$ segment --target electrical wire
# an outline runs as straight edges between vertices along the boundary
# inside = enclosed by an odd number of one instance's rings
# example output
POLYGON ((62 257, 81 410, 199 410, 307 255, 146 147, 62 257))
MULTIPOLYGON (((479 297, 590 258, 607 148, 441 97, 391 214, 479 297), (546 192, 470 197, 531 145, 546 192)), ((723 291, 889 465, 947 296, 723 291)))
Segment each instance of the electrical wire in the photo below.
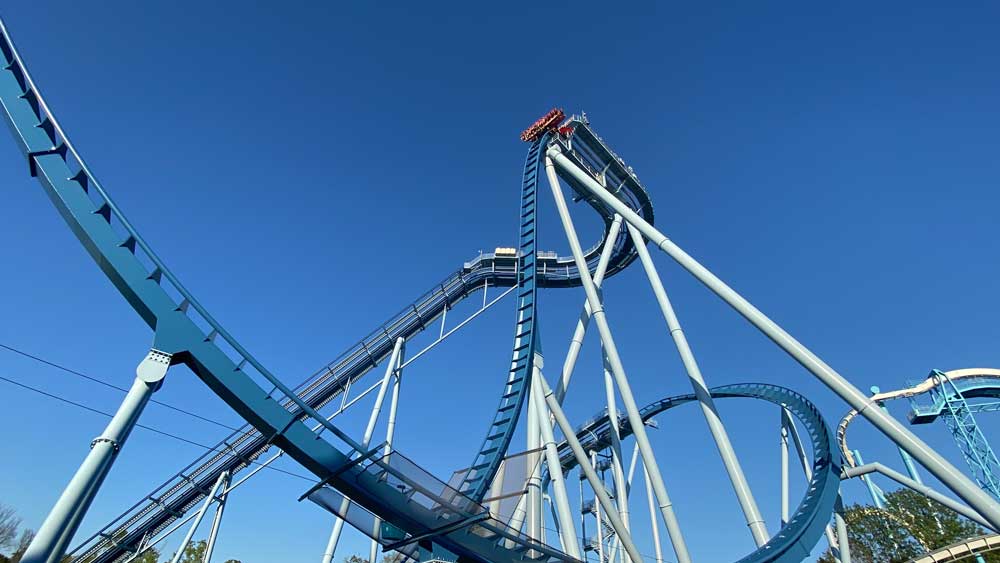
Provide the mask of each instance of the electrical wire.
MULTIPOLYGON (((62 371, 69 374, 74 375, 94 383, 126 393, 129 390, 92 376, 87 375, 78 371, 29 353, 0 342, 0 348, 62 371)), ((155 399, 150 399, 151 402, 186 415, 227 429, 233 431, 237 431, 241 429, 229 425, 155 399)))
MULTIPOLYGON (((0 348, 103 386, 127 393, 126 389, 26 352, 0 342, 0 348)), ((112 414, 20 382, 0 375, 0 380, 35 393, 111 419, 112 414)), ((163 436, 216 453, 234 455, 224 450, 220 450, 212 447, 154 427, 137 423, 138 427, 163 436)), ((163 402, 153 399, 149 401, 175 411, 212 424, 235 431, 239 429, 163 402)), ((268 469, 313 483, 314 479, 297 473, 263 464, 257 461, 250 461, 255 465, 261 465, 268 469)), ((547 530, 558 534, 558 530, 543 526, 547 530)))
MULTIPOLYGON (((82 409, 112 419, 112 414, 89 406, 48 392, 43 390, 0 375, 0 380, 35 393, 82 409)), ((218 449, 148 425, 137 423, 138 427, 169 438, 213 452, 237 457, 230 452, 218 449)), ((254 460, 249 463, 263 466, 271 470, 291 476, 313 483, 315 479, 290 471, 264 464, 254 460)))

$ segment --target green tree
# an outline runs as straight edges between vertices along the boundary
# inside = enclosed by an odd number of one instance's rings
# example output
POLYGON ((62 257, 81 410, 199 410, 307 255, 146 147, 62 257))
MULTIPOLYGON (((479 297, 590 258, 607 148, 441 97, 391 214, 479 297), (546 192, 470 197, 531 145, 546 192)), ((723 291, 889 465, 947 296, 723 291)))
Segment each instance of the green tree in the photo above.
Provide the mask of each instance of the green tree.
MULTIPOLYGON (((203 540, 190 541, 183 551, 179 563, 201 563, 204 558, 205 551, 207 547, 207 542, 203 540)), ((176 552, 171 558, 171 562, 176 555, 176 552)))
MULTIPOLYGON (((389 554, 385 554, 382 558, 381 563, 402 563, 406 558, 398 552, 394 552, 389 554)), ((352 554, 343 559, 343 563, 369 563, 367 559, 356 554, 352 554)))
MULTIPOLYGON (((845 510, 844 518, 848 528, 848 537, 853 563, 903 563, 922 554, 986 532, 979 526, 963 518, 941 505, 909 489, 903 489, 886 494, 886 508, 880 509, 865 505, 852 505, 845 510)), ((816 563, 833 563, 835 559, 829 548, 816 563)), ((989 563, 1000 563, 1000 554, 984 554, 984 559, 989 563)))
MULTIPOLYGON (((189 543, 182 553, 179 563, 202 563, 207 547, 207 540, 197 540, 189 543)), ((241 561, 234 559, 229 559, 224 563, 241 563, 241 561)), ((157 559, 153 559, 144 563, 157 563, 157 559)), ((171 562, 173 557, 171 556, 171 562)))
POLYGON ((148 548, 150 549, 144 551, 140 556, 133 560, 133 563, 159 563, 160 553, 159 551, 153 548, 148 548))

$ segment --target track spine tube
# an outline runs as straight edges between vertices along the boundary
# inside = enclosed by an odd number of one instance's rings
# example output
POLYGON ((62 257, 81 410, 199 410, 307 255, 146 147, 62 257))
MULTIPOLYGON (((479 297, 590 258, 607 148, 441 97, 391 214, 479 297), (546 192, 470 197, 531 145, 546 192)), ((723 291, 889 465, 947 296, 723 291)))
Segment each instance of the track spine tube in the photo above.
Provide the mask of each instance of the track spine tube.
POLYGON ((519 211, 519 240, 517 250, 518 272, 516 321, 511 366, 498 407, 486 436, 460 488, 461 492, 477 502, 481 502, 489 489, 512 439, 523 404, 530 387, 537 343, 536 331, 537 319, 536 299, 537 295, 537 221, 537 190, 543 162, 542 153, 548 142, 549 133, 531 144, 525 161, 519 211))

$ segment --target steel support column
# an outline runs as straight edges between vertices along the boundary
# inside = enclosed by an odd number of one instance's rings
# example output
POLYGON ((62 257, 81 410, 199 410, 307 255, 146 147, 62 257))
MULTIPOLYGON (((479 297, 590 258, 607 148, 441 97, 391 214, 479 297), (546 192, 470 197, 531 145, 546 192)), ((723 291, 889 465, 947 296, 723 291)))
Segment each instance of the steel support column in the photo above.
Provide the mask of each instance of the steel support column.
POLYGON ((862 392, 739 294, 604 188, 588 174, 576 166, 556 146, 547 151, 548 157, 573 176, 593 195, 623 216, 627 223, 634 225, 643 235, 733 308, 867 419, 887 437, 905 450, 951 490, 975 509, 996 527, 1000 527, 1000 505, 965 475, 896 420, 882 411, 862 392))
POLYGON ((606 514, 615 533, 620 537, 627 552, 633 561, 642 561, 641 556, 624 526, 601 480, 592 466, 591 462, 576 436, 575 430, 563 412, 550 387, 543 377, 538 377, 546 404, 553 415, 580 468, 583 472, 592 488, 601 507, 606 514))
POLYGON ((201 523, 211 503, 216 500, 216 495, 225 482, 229 479, 229 471, 224 471, 219 477, 206 497, 204 502, 194 519, 187 533, 178 547, 170 563, 180 563, 186 549, 201 523))
POLYGON ((838 557, 841 563, 852 563, 849 540, 846 523, 843 514, 842 500, 838 499, 834 515, 838 541, 838 557))
MULTIPOLYGON (((392 386, 392 393, 386 427, 386 436, 383 454, 387 457, 392 451, 401 383, 402 369, 405 357, 406 348, 404 339, 400 338, 397 342, 399 349, 393 369, 394 378, 392 386)), ((377 540, 371 540, 370 559, 370 563, 375 563, 378 544, 377 540)), ((376 517, 373 526, 373 535, 377 537, 382 520, 376 517)))
POLYGON ((491 486, 490 495, 491 500, 488 506, 490 513, 493 518, 499 518, 502 500, 499 498, 503 493, 503 488, 506 472, 507 462, 503 461, 499 466, 493 482, 491 486))
MULTIPOLYGON (((660 472, 637 405, 635 401, 605 315, 601 299, 591 277, 561 188, 551 159, 546 156, 546 171, 558 212, 580 275, 580 280, 591 306, 593 319, 598 329, 611 370, 613 374, 644 463, 657 496, 659 507, 669 534, 679 563, 689 563, 691 560, 672 505, 660 472)), ((642 561, 629 552, 634 561, 642 561)))
POLYGON ((619 430, 619 414, 617 408, 613 379, 607 360, 604 354, 604 364, 603 368, 607 408, 611 441, 611 465, 613 482, 615 487, 616 504, 622 520, 626 528, 630 530, 630 519, 628 503, 628 487, 623 466, 620 431, 619 430))
MULTIPOLYGON (((576 364, 591 317, 592 312, 589 300, 585 299, 563 366, 562 375, 555 392, 560 404, 564 401, 565 395, 576 364)), ((615 241, 620 231, 623 219, 620 215, 615 214, 596 268, 593 274, 593 282, 596 287, 601 287, 614 249, 615 241)))
MULTIPOLYGON (((885 508, 885 500, 884 495, 880 488, 875 484, 870 475, 864 474, 858 475, 865 485, 875 507, 881 509, 885 508)), ((865 463, 860 453, 860 451, 856 449, 852 452, 858 464, 862 465, 865 463)))
POLYGON ((659 531, 659 522, 656 517, 656 513, 653 493, 648 475, 644 468, 643 474, 649 514, 655 553, 656 563, 663 563, 663 559, 661 543, 659 531))
POLYGON ((769 534, 739 461, 733 448, 727 432, 696 360, 650 255, 643 237, 633 225, 626 225, 671 335, 718 450, 750 531, 757 547, 764 545, 769 539, 769 534))
MULTIPOLYGON (((391 379, 399 367, 399 358, 405 342, 404 338, 398 338, 395 342, 390 357, 386 363, 386 369, 375 400, 359 450, 364 450, 369 446, 391 379)), ((337 516, 321 563, 331 563, 333 559, 343 528, 344 520, 337 516)), ((338 513, 343 514, 347 512, 350 500, 344 497, 338 513)))
POLYGON ((222 487, 222 491, 218 496, 218 502, 206 548, 202 563, 210 563, 215 547, 224 511, 228 497, 228 490, 230 483, 231 475, 226 471, 222 487))
MULTIPOLYGON (((529 406, 539 399, 532 396, 534 392, 533 384, 528 390, 528 401, 526 430, 527 482, 526 506, 527 510, 527 523, 526 532, 528 537, 535 540, 540 540, 541 536, 542 521, 541 498, 541 456, 538 451, 540 444, 540 421, 538 417, 538 410, 529 406)), ((539 355, 535 354, 535 361, 539 361, 539 355)), ((529 376, 533 378, 537 375, 537 371, 529 376)))
POLYGON ((788 478, 789 462, 788 435, 788 430, 785 423, 786 416, 784 407, 780 407, 780 495, 780 527, 784 527, 787 524, 789 516, 789 482, 788 478))
POLYGON ((540 382, 541 376, 541 356, 537 355, 534 367, 535 373, 531 383, 532 387, 529 406, 536 411, 536 419, 543 422, 539 425, 542 436, 542 443, 554 495, 552 501, 559 521, 557 526, 562 544, 563 551, 577 559, 582 559, 578 546, 578 541, 570 507, 564 473, 561 465, 557 446, 552 429, 546 422, 549 417, 548 410, 544 402, 542 388, 540 382))
MULTIPOLYGON (((596 526, 597 530, 598 552, 599 563, 605 563, 604 544, 604 524, 602 515, 601 504, 598 500, 595 492, 595 503, 594 508, 597 524, 596 526)), ((596 473, 597 463, 597 452, 590 451, 590 466, 596 473)), ((593 482, 591 482, 591 487, 594 487, 593 482)), ((584 472, 582 466, 581 467, 581 472, 584 472)), ((603 491, 603 483, 601 485, 603 491)))
POLYGON ((113 464, 117 456, 152 395, 161 385, 171 361, 171 355, 155 350, 151 350, 136 369, 136 378, 117 411, 101 435, 92 441, 90 451, 37 532, 21 559, 22 563, 58 563, 62 559, 67 547, 113 464))
MULTIPOLYGON (((922 484, 923 482, 915 466, 913 458, 903 449, 897 446, 897 448, 908 474, 910 478, 922 484)), ((870 389, 872 395, 876 395, 881 392, 879 386, 871 386, 870 389)), ((884 403, 878 403, 880 408, 887 416, 891 416, 887 408, 884 403)))

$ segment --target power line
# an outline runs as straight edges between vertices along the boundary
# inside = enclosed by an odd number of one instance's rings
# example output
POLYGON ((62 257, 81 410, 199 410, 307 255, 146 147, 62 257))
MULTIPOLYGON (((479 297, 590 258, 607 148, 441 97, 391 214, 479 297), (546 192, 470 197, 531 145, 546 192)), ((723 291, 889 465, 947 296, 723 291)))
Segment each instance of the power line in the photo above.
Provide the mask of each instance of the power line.
MULTIPOLYGON (((112 419, 112 414, 66 398, 65 398, 0 375, 0 380, 41 395, 82 409, 112 419)), ((235 454, 206 445, 160 429, 139 423, 136 423, 137 427, 216 453, 220 453, 236 457, 235 454)), ((274 471, 282 473, 313 483, 314 479, 303 475, 261 463, 254 460, 251 464, 260 465, 274 471)))
MULTIPOLYGON (((0 380, 51 399, 53 399, 108 418, 113 418, 112 414, 79 402, 74 401, 0 375, 0 380)), ((221 453, 232 456, 232 453, 209 446, 160 429, 139 423, 135 423, 137 427, 141 428, 166 437, 216 453, 221 453)), ((251 464, 263 466, 265 468, 313 483, 314 479, 300 474, 272 466, 253 460, 251 464)), ((0 347, 16 352, 21 353, 4 345, 0 343, 0 347)), ((110 387, 117 387, 98 380, 94 380, 110 387)), ((543 526, 547 530, 558 533, 558 530, 543 526)), ((642 554, 652 558, 652 555, 642 554)), ((85 377, 90 377, 80 374, 76 374, 85 377)), ((39 360, 47 364, 44 360, 39 360)))
MULTIPOLYGON (((103 386, 127 393, 128 389, 116 385, 92 376, 87 375, 78 371, 29 353, 5 344, 0 343, 0 347, 11 352, 84 379, 103 386)), ((155 399, 150 399, 151 402, 175 411, 192 417, 227 429, 233 431, 237 431, 241 429, 226 424, 186 410, 155 399)))
MULTIPOLYGON (((0 347, 11 352, 103 386, 127 393, 127 389, 88 375, 2 343, 0 347)), ((51 399, 59 401, 108 418, 113 418, 112 414, 20 382, 0 375, 0 380, 51 399)), ((139 423, 135 423, 138 427, 163 436, 216 453, 220 453, 236 457, 232 453, 209 446, 157 428, 139 423)), ((235 431, 239 429, 163 402, 152 399, 150 401, 180 413, 235 431)), ((254 465, 259 465, 271 470, 304 480, 313 483, 314 479, 300 474, 279 468, 270 466, 254 460, 249 462, 254 465)), ((558 533, 558 530, 544 526, 546 530, 558 533)), ((652 555, 642 554, 652 558, 652 555)))

